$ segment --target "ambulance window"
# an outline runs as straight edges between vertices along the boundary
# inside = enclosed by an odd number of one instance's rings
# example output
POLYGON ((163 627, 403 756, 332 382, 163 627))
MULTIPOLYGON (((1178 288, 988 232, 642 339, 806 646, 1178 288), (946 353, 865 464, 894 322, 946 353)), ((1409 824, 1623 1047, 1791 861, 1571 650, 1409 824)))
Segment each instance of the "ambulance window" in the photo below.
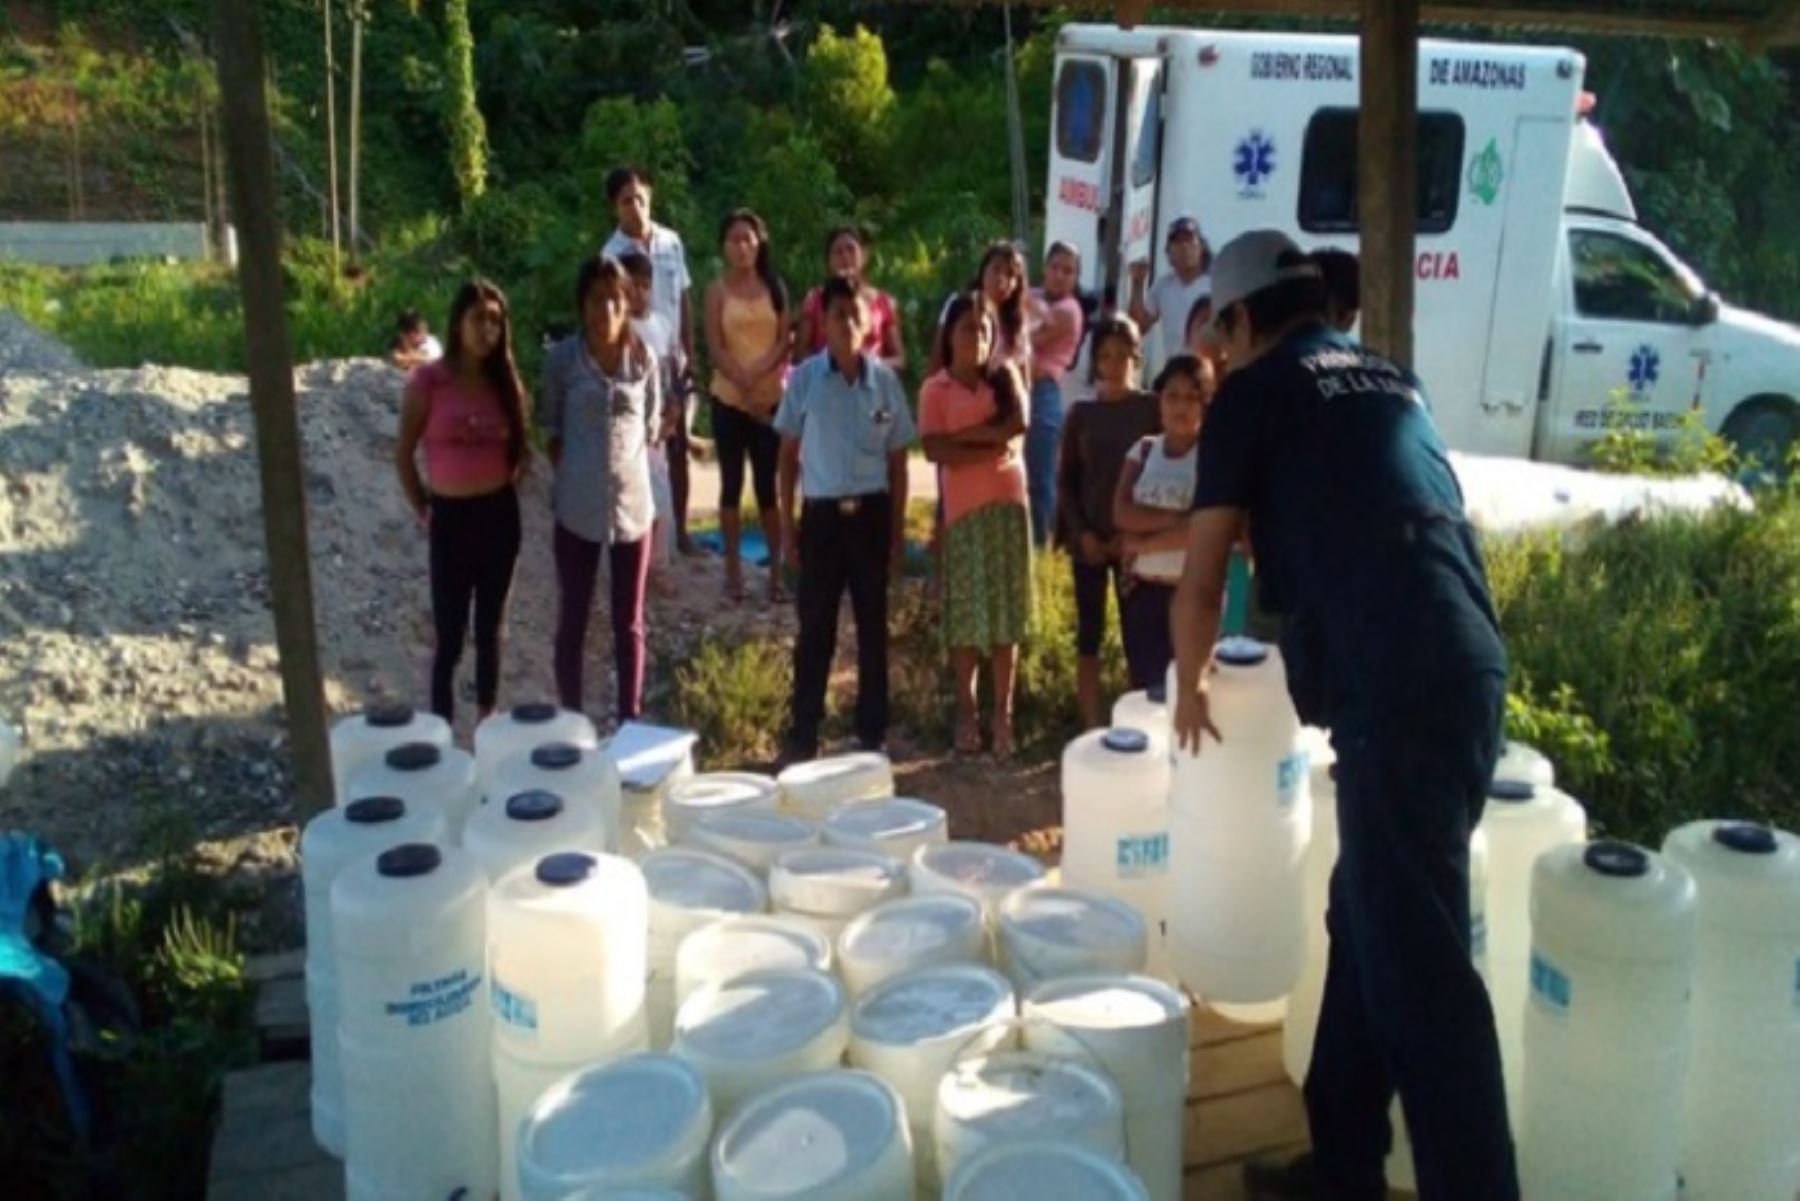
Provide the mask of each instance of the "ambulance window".
POLYGON ((1056 142, 1058 155, 1065 160, 1088 163, 1098 162, 1103 141, 1106 95, 1106 74, 1100 63, 1089 60, 1066 60, 1059 69, 1056 92, 1056 142))
MULTIPOLYGON (((1353 108, 1321 109, 1310 119, 1304 141, 1298 212, 1299 227, 1309 233, 1345 233, 1359 230, 1357 166, 1358 140, 1358 111, 1353 108)), ((1417 157, 1418 215, 1416 231, 1423 234, 1443 233, 1453 228, 1458 211, 1465 130, 1460 114, 1425 111, 1419 115, 1417 157)))
POLYGON ((1687 325, 1701 290, 1650 247, 1620 236, 1585 229, 1571 232, 1571 250, 1576 308, 1583 317, 1687 325))
POLYGON ((1145 187, 1156 180, 1159 152, 1160 110, 1161 88, 1152 86, 1145 106, 1141 126, 1136 135, 1131 183, 1133 189, 1145 187))

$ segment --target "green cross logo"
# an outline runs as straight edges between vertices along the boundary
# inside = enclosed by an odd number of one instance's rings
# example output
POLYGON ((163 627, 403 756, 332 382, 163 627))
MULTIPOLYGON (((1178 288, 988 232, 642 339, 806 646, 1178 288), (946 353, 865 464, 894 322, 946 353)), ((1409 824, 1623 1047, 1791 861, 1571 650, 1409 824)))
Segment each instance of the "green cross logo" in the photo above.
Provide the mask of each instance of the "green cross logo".
POLYGON ((1471 194, 1483 204, 1491 206, 1497 198, 1505 173, 1496 139, 1491 137, 1484 150, 1471 160, 1467 174, 1467 183, 1471 194))

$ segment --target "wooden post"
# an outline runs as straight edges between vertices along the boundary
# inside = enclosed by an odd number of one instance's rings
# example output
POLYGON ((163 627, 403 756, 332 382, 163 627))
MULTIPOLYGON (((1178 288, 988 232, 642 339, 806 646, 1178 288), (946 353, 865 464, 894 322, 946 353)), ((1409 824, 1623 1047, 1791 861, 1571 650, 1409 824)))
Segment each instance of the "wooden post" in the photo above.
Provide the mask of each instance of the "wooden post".
POLYGON ((1358 163, 1361 267, 1361 329, 1364 343, 1410 368, 1413 355, 1414 264, 1417 198, 1417 91, 1419 0, 1361 0, 1359 159, 1358 163))
POLYGON ((332 0, 322 0, 325 102, 327 127, 328 183, 329 207, 328 226, 332 249, 333 282, 341 275, 341 244, 337 144, 336 140, 335 77, 332 30, 332 0))
POLYGON ((280 230, 266 92, 260 5, 239 0, 216 0, 215 19, 224 136, 231 205, 241 240, 239 270, 259 464, 269 582, 300 821, 333 804, 323 688, 315 626, 299 430, 281 270, 280 230))
POLYGON ((350 10, 353 17, 353 27, 349 136, 348 189, 349 218, 348 223, 349 256, 353 265, 359 261, 359 244, 361 240, 359 192, 360 170, 363 39, 368 15, 366 0, 352 0, 350 10))

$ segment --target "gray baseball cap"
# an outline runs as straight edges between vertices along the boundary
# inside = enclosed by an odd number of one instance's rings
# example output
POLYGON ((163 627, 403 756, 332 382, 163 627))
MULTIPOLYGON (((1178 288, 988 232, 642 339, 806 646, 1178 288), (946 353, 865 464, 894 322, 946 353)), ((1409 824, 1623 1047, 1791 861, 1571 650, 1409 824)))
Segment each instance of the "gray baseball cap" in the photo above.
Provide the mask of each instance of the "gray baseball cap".
POLYGON ((1319 268, 1292 239, 1278 230, 1264 229, 1244 233, 1225 244, 1216 255, 1212 264, 1213 327, 1228 308, 1263 290, 1287 281, 1322 278, 1319 268))

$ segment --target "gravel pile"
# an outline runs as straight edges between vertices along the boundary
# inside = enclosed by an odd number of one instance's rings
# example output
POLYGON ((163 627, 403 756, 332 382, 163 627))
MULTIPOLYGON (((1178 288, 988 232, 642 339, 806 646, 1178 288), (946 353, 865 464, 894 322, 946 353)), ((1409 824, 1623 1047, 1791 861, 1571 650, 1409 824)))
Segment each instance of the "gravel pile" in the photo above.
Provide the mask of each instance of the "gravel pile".
MULTIPOLYGON (((267 840, 290 845, 292 816, 264 551, 252 417, 244 378, 153 366, 130 370, 85 370, 55 341, 0 312, 0 712, 25 732, 26 758, 0 797, 0 828, 23 827, 49 836, 79 860, 130 861, 147 822, 178 809, 202 839, 262 839, 247 852, 261 863, 274 858, 267 840)), ((423 703, 430 632, 424 537, 401 501, 390 463, 402 375, 376 360, 310 364, 297 371, 316 600, 330 705, 345 712, 378 697, 423 703)), ((501 703, 548 695, 555 597, 545 468, 540 465, 524 486, 525 542, 510 610, 501 703)), ((715 562, 687 559, 665 584, 671 596, 652 619, 653 636, 665 649, 720 621, 715 562)), ((596 612, 590 635, 589 709, 610 712, 611 654, 604 612, 596 612)), ((466 690, 458 721, 465 734, 473 715, 466 690)), ((465 658, 462 687, 472 687, 472 649, 465 658)), ((763 625, 767 613, 724 618, 763 625)))

